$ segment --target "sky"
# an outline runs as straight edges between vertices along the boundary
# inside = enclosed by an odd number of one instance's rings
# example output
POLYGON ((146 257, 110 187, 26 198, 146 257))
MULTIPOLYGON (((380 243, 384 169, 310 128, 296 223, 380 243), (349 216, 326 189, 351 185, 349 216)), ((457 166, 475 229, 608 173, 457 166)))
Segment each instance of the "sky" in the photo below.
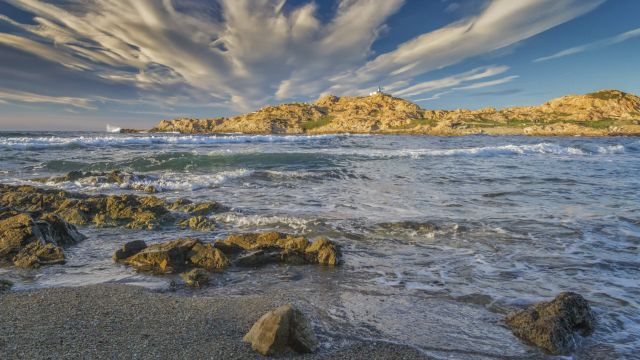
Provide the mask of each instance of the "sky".
POLYGON ((202 1, 180 0, 0 0, 0 130, 104 130, 107 124, 131 128, 149 128, 162 119, 178 117, 213 117, 234 115, 277 103, 313 101, 323 94, 366 95, 379 85, 388 93, 414 102, 426 109, 484 108, 539 104, 561 95, 586 93, 602 89, 618 89, 640 95, 640 0, 218 0, 202 1))

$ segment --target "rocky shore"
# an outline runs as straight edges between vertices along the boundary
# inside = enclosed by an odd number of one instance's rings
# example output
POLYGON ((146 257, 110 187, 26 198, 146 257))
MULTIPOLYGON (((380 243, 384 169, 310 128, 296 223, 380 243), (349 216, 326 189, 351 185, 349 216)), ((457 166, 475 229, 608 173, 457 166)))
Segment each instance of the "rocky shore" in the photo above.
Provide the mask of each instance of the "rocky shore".
MULTIPOLYGON (((564 136, 599 136, 640 135, 640 97, 617 90, 603 90, 593 93, 560 97, 538 106, 515 107, 498 110, 493 108, 474 110, 426 110, 409 101, 383 93, 378 93, 368 96, 352 96, 338 97, 330 95, 324 96, 312 103, 296 103, 271 106, 243 115, 205 119, 181 118, 161 121, 148 132, 176 132, 188 134, 237 133, 256 134, 314 134, 337 133, 400 134, 451 136, 480 134, 497 135, 564 136)), ((127 132, 137 132, 128 128, 127 132)))
MULTIPOLYGON (((11 358, 47 358, 51 356, 70 358, 89 350, 92 358, 161 358, 170 353, 201 357, 205 354, 228 358, 247 358, 247 347, 240 344, 243 331, 245 341, 261 354, 293 356, 291 349, 305 353, 314 353, 320 346, 312 325, 303 312, 287 304, 298 303, 305 309, 304 301, 281 294, 265 297, 243 296, 239 297, 189 298, 175 294, 160 294, 123 286, 110 285, 90 286, 72 289, 51 289, 13 294, 11 283, 0 279, 0 352, 11 358), (135 334, 142 346, 132 345, 130 335, 135 334), (247 334, 249 321, 256 322, 247 334)), ((28 186, 0 185, 0 265, 30 268, 65 264, 65 250, 86 239, 78 227, 89 226, 148 230, 188 227, 205 232, 216 226, 206 216, 227 209, 217 202, 194 203, 185 199, 168 201, 152 196, 124 195, 88 195, 28 186)), ((112 261, 158 276, 174 273, 180 275, 184 285, 172 285, 172 290, 207 286, 212 276, 234 266, 238 270, 261 267, 269 264, 337 266, 341 263, 340 245, 321 236, 312 241, 302 236, 271 231, 258 233, 237 233, 209 242, 190 237, 148 244, 142 240, 128 241, 113 253, 112 261)), ((552 354, 568 354, 576 349, 575 336, 590 336, 596 328, 596 318, 587 300, 575 293, 561 293, 555 299, 507 314, 504 322, 519 338, 552 354)), ((338 349, 330 343, 311 358, 424 358, 414 349, 357 340, 338 349)), ((404 223, 416 231, 431 227, 413 223, 404 223)), ((85 174, 70 174, 60 178, 83 178, 85 174)), ((385 223, 381 227, 395 228, 399 224, 385 223)), ((90 175, 108 177, 115 174, 90 175)))

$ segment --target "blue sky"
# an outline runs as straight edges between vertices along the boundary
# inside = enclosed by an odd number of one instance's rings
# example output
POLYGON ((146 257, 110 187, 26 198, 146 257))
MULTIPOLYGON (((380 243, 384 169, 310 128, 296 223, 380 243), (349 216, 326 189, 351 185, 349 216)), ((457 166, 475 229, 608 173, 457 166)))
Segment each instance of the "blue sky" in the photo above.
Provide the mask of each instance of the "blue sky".
POLYGON ((209 117, 233 115, 279 102, 312 101, 322 94, 361 95, 382 84, 386 91, 432 109, 475 108, 538 104, 557 96, 613 88, 640 94, 640 0, 393 0, 221 0, 215 1, 163 0, 102 0, 89 2, 77 0, 0 0, 0 130, 104 129, 107 123, 125 127, 149 128, 159 120, 176 117, 209 117))

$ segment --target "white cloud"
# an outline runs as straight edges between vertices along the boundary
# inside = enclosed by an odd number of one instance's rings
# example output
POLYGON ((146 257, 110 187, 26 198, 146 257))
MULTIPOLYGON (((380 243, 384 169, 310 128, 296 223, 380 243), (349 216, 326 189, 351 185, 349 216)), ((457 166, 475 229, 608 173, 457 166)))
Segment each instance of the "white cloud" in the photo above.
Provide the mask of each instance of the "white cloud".
POLYGON ((507 66, 488 66, 490 67, 477 68, 467 72, 446 77, 439 79, 422 82, 396 91, 394 94, 398 96, 414 96, 433 91, 453 87, 468 82, 494 76, 505 72, 510 68, 507 66))
POLYGON ((494 80, 474 83, 469 85, 453 88, 456 90, 466 90, 477 89, 496 86, 510 82, 518 78, 520 76, 516 75, 512 75, 514 76, 510 76, 494 80))
MULTIPOLYGON (((494 0, 479 14, 409 40, 392 51, 373 57, 372 45, 386 29, 385 21, 404 5, 404 0, 339 0, 332 18, 322 22, 314 2, 289 7, 285 0, 222 0, 206 6, 201 3, 187 1, 117 0, 85 1, 77 0, 49 3, 38 0, 8 0, 14 5, 34 14, 35 25, 19 23, 5 17, 0 18, 18 31, 0 34, 0 44, 16 48, 81 72, 93 74, 98 80, 136 85, 143 98, 157 98, 166 103, 190 102, 231 108, 242 111, 270 102, 302 97, 313 97, 326 92, 341 94, 367 92, 369 87, 382 83, 399 90, 399 94, 415 95, 447 85, 423 83, 410 86, 415 77, 469 58, 511 45, 583 14, 599 5, 604 0, 494 0)), ((485 77, 496 75, 478 73, 466 75, 485 77)), ((487 68, 486 71, 495 71, 501 68, 487 68)))
POLYGON ((91 105, 91 101, 83 98, 71 97, 63 97, 49 96, 20 91, 4 90, 0 90, 0 101, 6 103, 14 102, 33 103, 47 103, 63 105, 70 105, 74 107, 86 109, 96 109, 91 105))
POLYGON ((621 43, 628 40, 636 37, 640 37, 640 28, 628 31, 609 38, 597 41, 587 44, 569 48, 556 53, 549 56, 542 57, 534 60, 534 62, 540 62, 563 57, 587 51, 597 49, 616 44, 621 43))

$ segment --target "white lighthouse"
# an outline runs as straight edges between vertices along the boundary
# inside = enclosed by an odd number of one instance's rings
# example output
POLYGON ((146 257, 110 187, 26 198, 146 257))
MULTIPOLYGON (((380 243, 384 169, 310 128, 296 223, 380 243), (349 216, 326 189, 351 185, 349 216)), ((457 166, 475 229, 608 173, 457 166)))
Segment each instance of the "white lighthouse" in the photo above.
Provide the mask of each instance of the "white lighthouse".
POLYGON ((375 91, 370 93, 369 95, 372 96, 380 94, 384 94, 383 90, 381 86, 378 86, 376 91, 375 89, 375 91))

